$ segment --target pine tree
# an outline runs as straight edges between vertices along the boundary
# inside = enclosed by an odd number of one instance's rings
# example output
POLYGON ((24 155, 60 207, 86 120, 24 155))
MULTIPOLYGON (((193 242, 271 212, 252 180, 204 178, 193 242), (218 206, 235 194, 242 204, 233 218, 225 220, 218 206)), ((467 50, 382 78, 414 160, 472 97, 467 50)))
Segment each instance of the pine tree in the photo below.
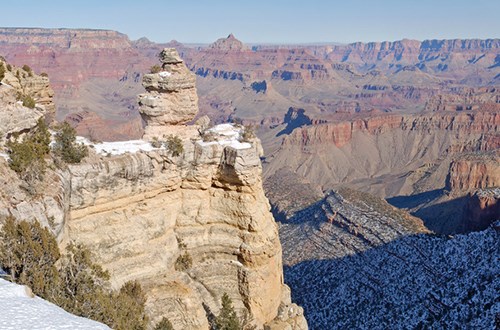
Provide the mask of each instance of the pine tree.
POLYGON ((174 329, 171 323, 167 318, 163 317, 159 323, 155 326, 154 330, 174 330, 174 329))
POLYGON ((67 123, 65 122, 56 129, 58 130, 55 136, 55 143, 54 150, 56 154, 61 157, 64 162, 69 163, 79 163, 82 159, 88 155, 88 151, 87 147, 82 144, 76 144, 76 130, 67 123))
POLYGON ((241 326, 238 318, 233 306, 232 305, 232 301, 228 295, 224 293, 221 300, 222 306, 219 314, 216 319, 216 325, 218 330, 241 330, 241 326))

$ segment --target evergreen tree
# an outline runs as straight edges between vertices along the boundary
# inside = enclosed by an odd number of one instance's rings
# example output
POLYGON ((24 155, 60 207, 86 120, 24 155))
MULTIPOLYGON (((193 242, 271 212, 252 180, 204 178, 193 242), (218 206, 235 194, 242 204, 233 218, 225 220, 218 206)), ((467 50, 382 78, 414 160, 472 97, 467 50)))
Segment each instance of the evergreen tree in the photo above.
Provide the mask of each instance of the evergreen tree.
POLYGON ((174 330, 174 329, 171 323, 167 318, 163 317, 159 323, 155 326, 154 330, 174 330))
POLYGON ((88 155, 88 151, 85 145, 76 143, 76 130, 67 123, 65 122, 57 128, 57 132, 55 136, 55 143, 54 150, 57 155, 62 158, 63 161, 67 163, 79 163, 84 157, 88 155))
POLYGON ((241 330, 241 325, 233 306, 232 305, 232 301, 228 295, 224 293, 221 300, 222 306, 219 314, 216 319, 216 324, 217 330, 241 330))

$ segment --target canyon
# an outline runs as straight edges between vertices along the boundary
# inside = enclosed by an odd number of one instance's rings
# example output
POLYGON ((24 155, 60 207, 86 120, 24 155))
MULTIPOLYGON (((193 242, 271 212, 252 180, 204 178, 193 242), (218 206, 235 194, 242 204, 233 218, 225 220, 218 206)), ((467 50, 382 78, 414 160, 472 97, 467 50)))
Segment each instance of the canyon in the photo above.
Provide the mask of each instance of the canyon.
POLYGON ((7 134, 29 130, 40 116, 68 121, 97 147, 83 164, 49 174, 45 197, 33 200, 14 184, 16 177, 0 165, 5 191, 0 201, 0 214, 36 219, 56 231, 63 246, 70 240, 86 242, 113 274, 113 286, 138 278, 148 291, 148 308, 154 320, 164 314, 179 328, 207 329, 209 316, 219 310, 218 299, 226 290, 240 314, 249 313, 255 325, 272 329, 306 329, 305 314, 311 329, 362 327, 385 328, 397 320, 396 327, 450 327, 456 323, 488 329, 500 306, 493 296, 498 292, 498 251, 500 163, 500 40, 408 40, 340 45, 246 45, 231 34, 208 45, 184 45, 175 41, 159 45, 144 38, 134 41, 116 31, 57 29, 0 29, 0 55, 17 66, 27 65, 49 75, 52 92, 42 76, 29 93, 36 93, 37 107, 31 112, 17 103, 11 90, 0 84, 0 94, 17 120, 1 130, 7 134), (171 135, 181 138, 183 153, 175 157, 165 149, 118 155, 97 152, 98 142, 133 139, 164 140, 171 135), (258 138, 244 143, 227 137, 243 135, 241 124, 254 127, 258 138), (194 265, 186 271, 175 270, 176 259, 189 252, 194 265), (147 73, 162 51, 160 73, 147 73), (174 46, 178 52, 161 50, 174 46))

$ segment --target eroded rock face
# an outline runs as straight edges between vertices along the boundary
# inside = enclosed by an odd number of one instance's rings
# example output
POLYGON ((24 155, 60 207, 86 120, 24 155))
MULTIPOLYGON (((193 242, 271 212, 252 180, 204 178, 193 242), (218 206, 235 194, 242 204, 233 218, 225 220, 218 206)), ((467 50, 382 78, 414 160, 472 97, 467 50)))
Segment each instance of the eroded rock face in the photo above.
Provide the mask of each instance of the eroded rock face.
POLYGON ((482 189, 470 194, 464 210, 463 219, 463 226, 466 231, 475 231, 484 230, 494 222, 500 219, 500 188, 491 188, 487 189, 482 189))
POLYGON ((145 74, 143 78, 143 85, 147 91, 147 93, 139 95, 138 100, 140 107, 139 111, 146 125, 145 132, 145 137, 159 136, 168 133, 168 125, 184 124, 194 119, 198 111, 198 99, 195 86, 196 80, 195 75, 189 71, 175 49, 171 48, 166 48, 160 53, 160 58, 162 65, 162 71, 157 73, 145 74))
POLYGON ((463 193, 480 189, 500 186, 500 152, 496 151, 494 152, 470 154, 462 155, 451 163, 449 172, 446 183, 446 189, 454 193, 463 193))
MULTIPOLYGON (((291 303, 288 288, 283 284, 281 248, 276 225, 270 211, 270 207, 262 189, 260 160, 261 148, 257 139, 250 144, 226 146, 217 142, 192 141, 196 136, 183 139, 184 153, 178 157, 172 157, 167 150, 162 150, 90 160, 84 164, 71 166, 71 199, 65 239, 85 243, 94 251, 100 263, 111 272, 113 285, 117 287, 130 280, 138 280, 143 284, 148 298, 147 305, 154 322, 166 315, 177 329, 208 329, 206 310, 218 314, 221 295, 225 292, 231 297, 240 315, 246 310, 252 316, 254 324, 261 328, 264 324, 272 322, 273 326, 287 324, 295 329, 307 329, 301 308, 291 303), (178 257, 187 253, 192 257, 192 266, 179 270, 178 257)), ((188 136, 192 128, 186 127, 187 132, 179 132, 178 136, 188 136)))

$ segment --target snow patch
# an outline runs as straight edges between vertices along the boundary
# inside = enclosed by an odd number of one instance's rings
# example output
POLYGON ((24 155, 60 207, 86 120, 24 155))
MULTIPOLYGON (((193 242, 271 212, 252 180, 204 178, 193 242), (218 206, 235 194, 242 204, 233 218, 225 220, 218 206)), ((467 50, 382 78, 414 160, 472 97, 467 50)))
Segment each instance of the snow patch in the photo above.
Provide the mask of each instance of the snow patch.
POLYGON ((91 329, 111 329, 105 325, 85 318, 76 316, 65 311, 61 308, 38 297, 32 298, 27 294, 26 287, 19 285, 0 279, 0 329, 6 330, 33 329, 52 329, 56 330, 63 329, 74 329, 78 330, 91 329))
POLYGON ((1 157, 8 161, 10 158, 8 154, 4 153, 0 153, 0 157, 1 157))
POLYGON ((171 76, 171 73, 166 71, 161 71, 163 72, 159 72, 159 75, 163 78, 171 76))
POLYGON ((88 146, 92 146, 98 154, 104 154, 119 155, 127 153, 136 153, 140 151, 148 151, 157 150, 160 148, 155 148, 151 146, 150 142, 142 140, 137 140, 121 141, 111 142, 93 143, 87 139, 81 136, 77 136, 76 141, 83 144, 88 146))
POLYGON ((211 141, 207 142, 200 140, 196 142, 202 147, 206 146, 215 145, 228 146, 239 150, 252 148, 252 145, 247 142, 240 142, 241 132, 242 128, 237 127, 232 124, 225 123, 217 125, 207 130, 207 132, 213 133, 220 137, 215 141, 211 141))

